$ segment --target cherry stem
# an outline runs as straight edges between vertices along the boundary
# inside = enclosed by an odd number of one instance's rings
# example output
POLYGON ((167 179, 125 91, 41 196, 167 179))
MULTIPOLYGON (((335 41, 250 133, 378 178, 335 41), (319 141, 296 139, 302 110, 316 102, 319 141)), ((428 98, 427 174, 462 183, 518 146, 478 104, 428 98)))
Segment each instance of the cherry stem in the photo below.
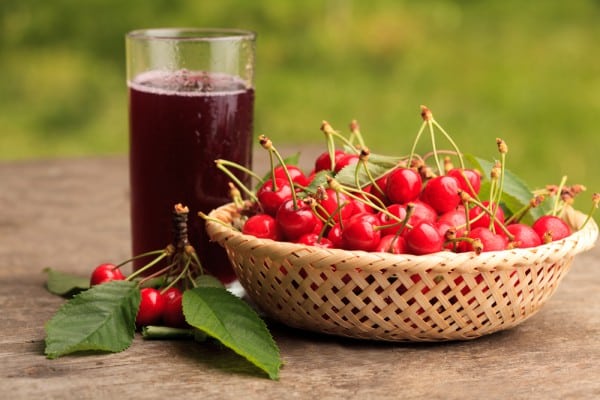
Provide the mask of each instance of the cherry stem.
MULTIPOLYGON (((357 196, 353 193, 352 188, 349 188, 341 184, 333 178, 328 178, 327 182, 328 182, 329 187, 335 191, 339 191, 343 193, 354 200, 362 202, 368 205, 374 209, 387 215, 391 218, 399 222, 403 222, 400 218, 393 214, 388 211, 385 207, 381 207, 375 203, 371 202, 364 197, 357 196)), ((368 194, 365 192, 360 192, 364 195, 368 194)))
POLYGON ((472 238, 464 236, 463 236, 451 239, 446 239, 445 242, 447 244, 452 243, 453 247, 456 248, 456 245, 461 242, 465 242, 470 243, 473 250, 478 255, 484 250, 482 241, 478 238, 472 238))
POLYGON ((434 132, 432 120, 428 120, 427 122, 430 134, 432 147, 433 155, 439 175, 444 175, 444 171, 440 162, 435 137, 435 132, 434 132))
MULTIPOLYGON (((356 154, 360 154, 360 150, 356 148, 352 141, 347 138, 334 129, 332 127, 327 121, 323 121, 321 128, 324 133, 333 140, 334 139, 338 139, 356 154)), ((335 162, 334 157, 332 157, 332 162, 331 166, 333 171, 335 162)), ((330 148, 330 157, 335 155, 334 152, 332 153, 330 148)))
POLYGON ((141 258, 148 257, 154 255, 159 255, 166 251, 165 249, 160 249, 162 250, 155 250, 143 253, 132 257, 124 261, 117 265, 116 265, 115 269, 118 269, 127 264, 133 261, 141 258))
POLYGON ((198 216, 205 220, 205 221, 209 221, 220 224, 221 225, 228 228, 231 228, 232 225, 223 221, 222 220, 217 218, 211 217, 202 212, 198 212, 198 216))
MULTIPOLYGON (((168 285, 161 290, 161 294, 165 293, 165 292, 171 288, 178 282, 187 274, 192 261, 192 257, 188 254, 184 254, 186 255, 185 263, 182 270, 181 271, 178 276, 173 279, 168 285)), ((179 258, 174 264, 176 265, 180 263, 181 261, 179 258)))
POLYGON ((259 142, 264 149, 268 150, 270 158, 271 166, 271 171, 273 186, 274 191, 277 191, 276 184, 275 174, 274 169, 275 169, 273 156, 276 157, 283 170, 291 189, 292 199, 294 209, 298 209, 298 202, 296 192, 294 189, 294 183, 288 170, 285 161, 279 152, 275 147, 270 139, 264 135, 259 136, 259 142))
POLYGON ((191 283, 191 284, 195 289, 198 286, 195 279, 194 278, 192 274, 191 268, 190 270, 189 268, 187 272, 187 276, 188 280, 187 281, 191 283))
POLYGON ((592 218, 594 214, 599 207, 600 199, 600 193, 594 193, 592 196, 592 205, 591 209, 586 218, 582 224, 578 229, 579 230, 583 229, 592 218))
POLYGON ((498 190, 498 177, 495 171, 495 167, 493 167, 491 172, 490 175, 490 186, 489 199, 489 203, 490 205, 495 203, 497 188, 498 190))
POLYGON ((459 160, 460 167, 463 169, 465 168, 465 165, 463 160, 461 151, 460 150, 455 142, 452 138, 435 119, 430 120, 438 130, 439 129, 454 149, 459 160))
MULTIPOLYGON (((173 253, 169 250, 163 250, 161 254, 143 267, 135 271, 126 278, 126 280, 131 281, 136 277, 142 274, 152 267, 157 264, 166 257, 173 253)), ((171 249, 170 245, 167 249, 171 249)))
POLYGON ((385 250, 385 252, 394 254, 393 253, 393 248, 395 244, 400 236, 402 231, 403 231, 405 225, 398 229, 398 230, 394 235, 388 246, 385 250))
POLYGON ((559 206, 559 202, 561 198, 560 194, 561 194, 567 180, 567 176, 563 176, 560 183, 555 196, 556 196, 551 214, 552 216, 556 216, 558 213, 560 207, 559 206))
POLYGON ((421 106, 421 117, 423 118, 424 122, 419 131, 413 145, 409 158, 409 165, 410 167, 414 155, 417 143, 426 125, 428 126, 431 138, 433 154, 439 174, 445 174, 439 159, 439 154, 441 154, 437 149, 435 137, 434 127, 437 128, 448 141, 454 149, 459 160, 460 165, 464 170, 464 163, 461 152, 457 145, 451 137, 440 124, 436 122, 430 110, 426 106, 421 106))
MULTIPOLYGON (((335 222, 333 216, 335 214, 348 203, 343 203, 342 205, 338 204, 334 212, 330 214, 319 202, 311 198, 306 199, 310 199, 309 204, 315 216, 323 223, 323 227, 320 232, 319 237, 320 239, 324 234, 326 229, 335 225, 335 222), (322 215, 327 215, 328 217, 326 218, 322 215)), ((342 223, 340 217, 340 226, 342 223)))
POLYGON ((187 339, 194 338, 194 328, 177 328, 162 326, 155 326, 151 325, 149 326, 144 326, 141 333, 143 338, 147 340, 162 340, 166 339, 170 340, 177 339, 187 339))
POLYGON ((273 152, 272 147, 268 149, 270 163, 270 167, 272 183, 272 190, 276 192, 278 191, 277 182, 276 183, 275 172, 275 164, 273 152))
POLYGON ((411 229, 414 227, 408 222, 414 213, 414 203, 407 203, 406 208, 406 212, 405 217, 401 220, 396 216, 388 212, 386 215, 394 218, 398 222, 390 224, 384 225, 380 225, 374 228, 376 230, 380 230, 398 226, 398 229, 395 235, 399 236, 405 228, 411 229))
MULTIPOLYGON (((258 203, 258 199, 255 194, 240 181, 225 165, 234 166, 238 166, 238 164, 228 162, 224 160, 215 160, 218 169, 222 171, 242 190, 247 194, 252 201, 258 203)), ((240 170, 244 171, 245 167, 240 166, 240 170)), ((262 178, 258 180, 262 183, 262 178)), ((254 173, 253 176, 257 176, 254 173)))
POLYGON ((244 166, 234 162, 228 160, 222 159, 217 159, 214 163, 220 164, 226 166, 232 167, 249 175, 259 182, 259 184, 260 184, 264 183, 264 179, 255 173, 255 172, 248 168, 244 166))
POLYGON ((496 201, 493 202, 494 206, 494 212, 496 211, 495 208, 497 208, 499 205, 501 201, 503 193, 504 182, 505 178, 505 172, 506 154, 502 152, 501 156, 500 177, 499 184, 497 188, 497 194, 496 201))
POLYGON ((505 225, 509 225, 512 223, 520 222, 525 215, 533 208, 537 207, 543 200, 543 195, 537 195, 531 199, 529 203, 514 213, 505 221, 505 225))
POLYGON ((330 125, 327 121, 322 121, 321 127, 321 131, 325 134, 326 138, 327 148, 330 160, 330 170, 333 171, 335 167, 335 143, 333 135, 333 130, 330 125))
POLYGON ((193 251, 191 254, 192 259, 194 260, 195 264, 199 269, 199 271, 201 275, 204 274, 204 269, 200 260, 199 259, 196 251, 193 251))
POLYGON ((368 178, 369 183, 373 185, 382 195, 383 192, 376 183, 376 181, 368 167, 368 158, 369 152, 366 148, 361 151, 359 162, 355 171, 355 184, 358 189, 362 188, 359 178, 359 166, 363 167, 368 178))
POLYGON ((229 190, 229 195, 235 205, 238 209, 242 209, 244 206, 244 201, 241 195, 241 193, 235 184, 229 181, 228 185, 230 189, 229 190))
POLYGON ((335 212, 337 212, 339 222, 340 221, 342 221, 342 209, 345 204, 340 204, 340 192, 338 191, 335 192, 336 198, 336 202, 337 206, 335 212))
POLYGON ((465 216, 465 228, 467 232, 470 232, 470 228, 471 222, 469 216, 469 209, 468 204, 471 198, 471 196, 461 191, 459 193, 464 210, 465 216))
POLYGON ((153 279, 157 278, 170 271, 171 269, 175 264, 176 263, 170 263, 165 267, 147 276, 140 280, 140 286, 153 279))
POLYGON ((427 125, 427 121, 424 121, 421 126, 416 136, 412 146, 411 151, 409 155, 407 164, 409 168, 412 164, 412 161, 415 156, 416 147, 424 130, 427 125))
MULTIPOLYGON (((505 234, 509 240, 514 240, 514 235, 511 234, 506 227, 504 223, 503 223, 497 218, 496 213, 497 208, 493 207, 493 210, 491 210, 482 203, 477 200, 478 199, 471 198, 469 201, 480 207, 482 211, 483 211, 490 216, 490 223, 491 227, 490 230, 495 231, 495 225, 496 227, 495 221, 505 234)), ((483 216, 483 214, 480 214, 470 222, 474 222, 483 216)))
POLYGON ((350 125, 350 129, 352 136, 350 137, 355 138, 356 138, 361 148, 365 148, 366 146, 360 131, 360 127, 357 121, 353 120, 350 125))
POLYGON ((345 187, 345 190, 352 193, 356 192, 361 194, 364 197, 356 197, 356 200, 361 202, 372 207, 376 204, 379 208, 376 209, 385 209, 385 205, 380 198, 366 191, 359 189, 349 187, 345 187))

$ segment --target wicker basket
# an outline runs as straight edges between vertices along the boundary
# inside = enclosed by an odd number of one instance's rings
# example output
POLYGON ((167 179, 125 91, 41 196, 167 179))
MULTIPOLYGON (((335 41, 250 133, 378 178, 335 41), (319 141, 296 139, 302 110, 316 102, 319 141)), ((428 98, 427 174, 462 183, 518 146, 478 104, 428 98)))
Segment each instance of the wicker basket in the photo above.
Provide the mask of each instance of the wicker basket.
MULTIPOLYGON (((348 337, 390 341, 438 341, 471 339, 515 326, 535 314, 554 292, 569 269, 574 256, 593 247, 598 235, 598 227, 593 220, 568 238, 530 249, 517 249, 479 254, 442 252, 424 256, 398 255, 329 249, 261 239, 243 234, 227 225, 236 215, 235 206, 228 204, 211 212, 210 216, 226 223, 207 221, 206 228, 211 239, 225 248, 241 283, 250 298, 269 316, 291 327, 348 337)), ((580 226, 586 216, 572 209, 565 217, 572 226, 580 226)))

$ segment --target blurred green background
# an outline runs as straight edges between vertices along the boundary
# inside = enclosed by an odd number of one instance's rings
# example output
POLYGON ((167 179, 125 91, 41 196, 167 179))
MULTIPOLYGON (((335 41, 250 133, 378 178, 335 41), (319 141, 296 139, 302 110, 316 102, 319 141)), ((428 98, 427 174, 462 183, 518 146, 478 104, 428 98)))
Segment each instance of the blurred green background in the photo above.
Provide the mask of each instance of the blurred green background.
POLYGON ((510 148, 508 167, 536 187, 558 182, 563 174, 595 191, 600 190, 597 120, 600 115, 600 2, 591 0, 528 2, 509 0, 480 2, 476 1, 309 0, 304 2, 223 0, 215 1, 171 0, 142 1, 136 0, 0 1, 0 160, 117 154, 127 153, 127 104, 124 71, 124 33, 137 28, 176 26, 237 27, 258 32, 256 132, 268 134, 276 144, 324 143, 319 127, 323 118, 345 132, 350 121, 356 117, 372 151, 397 155, 406 154, 421 123, 419 105, 429 105, 435 117, 455 138, 462 150, 490 159, 496 156, 495 137, 504 137, 510 148))

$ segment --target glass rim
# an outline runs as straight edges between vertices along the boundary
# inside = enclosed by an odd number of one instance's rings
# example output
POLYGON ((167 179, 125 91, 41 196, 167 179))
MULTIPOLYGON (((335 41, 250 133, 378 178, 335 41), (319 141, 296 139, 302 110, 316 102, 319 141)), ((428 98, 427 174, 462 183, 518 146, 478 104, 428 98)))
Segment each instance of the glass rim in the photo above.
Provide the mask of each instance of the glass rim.
POLYGON ((159 28, 139 29, 127 32, 126 37, 130 39, 151 40, 178 41, 195 41, 246 40, 253 40, 257 37, 254 31, 232 28, 201 28, 175 27, 173 28, 159 28))

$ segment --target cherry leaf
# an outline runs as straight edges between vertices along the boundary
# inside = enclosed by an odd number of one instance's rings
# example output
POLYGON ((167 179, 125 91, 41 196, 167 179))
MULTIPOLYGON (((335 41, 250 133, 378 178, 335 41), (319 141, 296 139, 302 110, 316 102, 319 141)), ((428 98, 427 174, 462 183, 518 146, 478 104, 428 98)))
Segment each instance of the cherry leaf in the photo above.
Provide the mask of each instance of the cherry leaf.
POLYGON ((46 286, 49 292, 53 294, 66 297, 70 297, 89 288, 89 278, 58 271, 51 268, 45 268, 43 271, 47 273, 47 279, 46 286))
MULTIPOLYGON (((527 186, 523 180, 511 171, 506 169, 504 175, 504 180, 502 198, 503 206, 512 214, 518 211, 528 205, 533 196, 531 189, 527 186)), ((481 170, 484 178, 488 178, 495 163, 470 155, 465 155, 465 159, 475 168, 481 170)), ((523 219, 523 222, 529 223, 543 215, 547 212, 547 203, 543 204, 535 208, 530 209, 523 219)), ((480 198, 486 201, 489 197, 489 182, 482 182, 480 193, 480 198)))
POLYGON ((136 283, 127 281, 112 281, 95 286, 75 296, 64 304, 46 325, 46 344, 45 353, 49 359, 56 358, 66 354, 81 351, 97 351, 120 352, 131 346, 135 331, 135 321, 140 301, 140 292, 136 283))
POLYGON ((269 332, 264 322, 248 304, 224 289, 212 287, 198 287, 184 292, 182 304, 184 313, 187 323, 217 340, 267 373, 270 379, 277 379, 281 365, 279 349, 269 332))
POLYGON ((318 172, 317 172, 313 178, 310 184, 305 190, 309 193, 316 193, 318 187, 321 186, 325 186, 326 188, 328 178, 333 177, 333 173, 331 171, 327 170, 322 170, 318 172))
POLYGON ((211 275, 207 274, 202 274, 195 279, 196 286, 199 287, 211 287, 224 288, 224 286, 222 282, 217 278, 211 275))
POLYGON ((359 161, 357 164, 349 165, 343 168, 336 174, 335 179, 340 183, 347 186, 357 187, 357 182, 360 187, 366 186, 372 183, 372 179, 375 180, 379 178, 389 171, 391 167, 386 163, 381 164, 372 162, 370 158, 365 167, 365 165, 359 161))

